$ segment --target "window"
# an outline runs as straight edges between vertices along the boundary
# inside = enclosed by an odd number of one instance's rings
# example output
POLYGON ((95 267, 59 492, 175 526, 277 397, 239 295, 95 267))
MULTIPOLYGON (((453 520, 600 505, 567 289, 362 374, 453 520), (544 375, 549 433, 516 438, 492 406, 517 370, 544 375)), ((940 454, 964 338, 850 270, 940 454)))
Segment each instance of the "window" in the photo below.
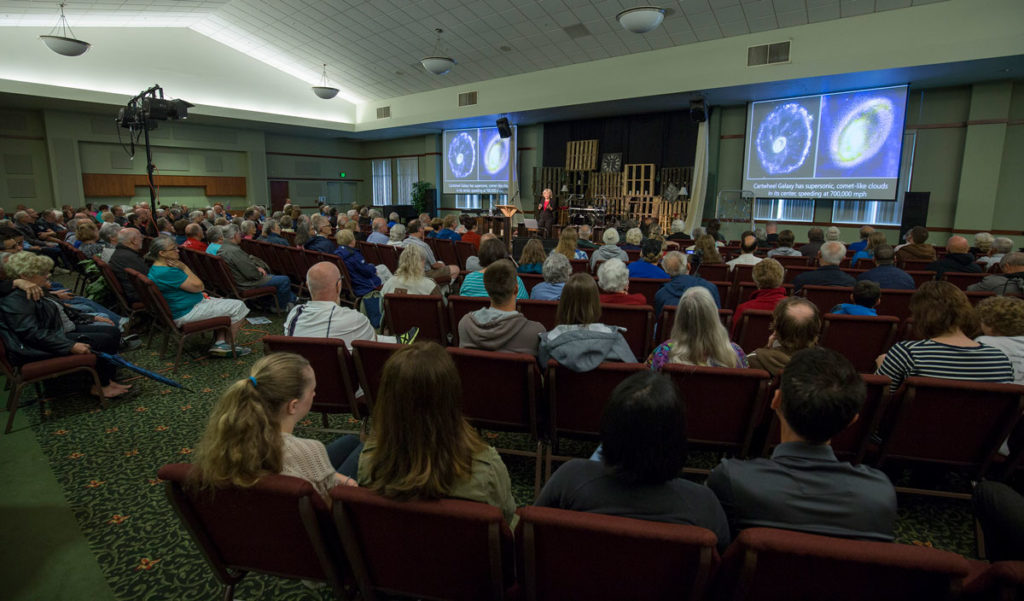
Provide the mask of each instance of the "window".
POLYGON ((841 223, 865 225, 900 225, 903 207, 902 193, 896 202, 884 201, 835 201, 833 205, 832 222, 841 223))
POLYGON ((814 218, 814 200, 810 199, 756 199, 754 207, 754 220, 783 221, 795 221, 812 222, 814 218))
POLYGON ((397 181, 396 194, 396 204, 403 205, 412 205, 411 197, 412 187, 415 182, 419 180, 418 171, 418 158, 412 157, 410 158, 399 158, 395 159, 396 165, 396 176, 397 181))
POLYGON ((374 206, 384 206, 392 204, 391 197, 391 168, 390 159, 378 159, 372 161, 372 200, 374 206))
POLYGON ((455 205, 457 209, 481 209, 481 195, 477 194, 455 194, 455 205))

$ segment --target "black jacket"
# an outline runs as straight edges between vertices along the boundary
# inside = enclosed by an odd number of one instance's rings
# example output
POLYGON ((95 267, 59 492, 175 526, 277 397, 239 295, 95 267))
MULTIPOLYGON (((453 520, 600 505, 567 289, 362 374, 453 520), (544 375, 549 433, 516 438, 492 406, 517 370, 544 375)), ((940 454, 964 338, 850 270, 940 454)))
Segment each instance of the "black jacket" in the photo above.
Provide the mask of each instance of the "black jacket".
MULTIPOLYGON (((45 299, 32 302, 20 288, 0 299, 0 335, 6 348, 7 359, 15 365, 71 354, 70 350, 74 342, 65 335, 59 309, 55 303, 45 299)), ((72 309, 66 309, 72 321, 92 321, 92 318, 72 309)))
POLYGON ((972 254, 966 253, 948 253, 940 259, 928 265, 926 270, 936 271, 939 277, 945 272, 964 273, 980 273, 984 270, 975 262, 975 258, 972 254))
POLYGON ((145 275, 148 271, 148 267, 144 259, 134 250, 122 244, 118 244, 108 263, 115 274, 122 287, 129 302, 138 302, 140 299, 132 284, 131 280, 124 270, 127 268, 131 268, 145 275))

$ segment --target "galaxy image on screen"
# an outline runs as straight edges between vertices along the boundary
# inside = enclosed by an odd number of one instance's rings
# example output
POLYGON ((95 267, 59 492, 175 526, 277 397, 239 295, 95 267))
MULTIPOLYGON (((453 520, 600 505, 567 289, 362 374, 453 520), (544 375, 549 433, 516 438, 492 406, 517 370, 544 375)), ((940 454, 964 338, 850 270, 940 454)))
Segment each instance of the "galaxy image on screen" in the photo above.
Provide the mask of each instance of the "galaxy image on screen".
POLYGON ((448 141, 446 154, 449 176, 455 179, 476 179, 477 173, 477 148, 478 142, 477 137, 468 132, 459 132, 448 141))
POLYGON ((899 173, 900 151, 900 141, 903 134, 905 90, 900 87, 880 90, 829 95, 822 98, 821 109, 821 135, 818 141, 818 162, 816 175, 826 177, 843 177, 852 174, 871 177, 897 177, 899 173))
POLYGON ((481 130, 480 134, 479 157, 480 168, 479 175, 480 179, 507 180, 508 176, 509 156, 509 138, 502 139, 496 130, 481 130))
POLYGON ((816 107, 809 108, 800 102, 787 102, 778 105, 768 112, 758 126, 755 145, 759 166, 767 176, 786 174, 800 175, 813 173, 813 156, 810 152, 812 148, 817 125, 814 115, 816 107))
POLYGON ((442 136, 442 171, 443 175, 442 190, 443 194, 508 194, 510 170, 514 169, 515 161, 512 151, 516 128, 512 126, 513 136, 509 138, 501 138, 497 127, 485 127, 445 130, 442 136))

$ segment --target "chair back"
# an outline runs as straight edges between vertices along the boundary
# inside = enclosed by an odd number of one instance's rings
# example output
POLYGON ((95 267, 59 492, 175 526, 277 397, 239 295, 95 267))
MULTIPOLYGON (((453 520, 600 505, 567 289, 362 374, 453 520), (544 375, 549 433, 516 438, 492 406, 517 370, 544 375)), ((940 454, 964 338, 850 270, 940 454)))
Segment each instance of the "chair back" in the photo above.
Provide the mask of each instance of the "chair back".
POLYGON ((702 599, 710 577, 719 560, 716 550, 717 537, 709 530, 694 526, 665 523, 544 507, 523 507, 518 512, 520 519, 516 533, 516 548, 521 581, 527 601, 553 601, 567 599, 627 599, 638 601, 702 599))
POLYGON ((544 281, 544 277, 542 274, 526 273, 518 273, 518 275, 524 283, 525 289, 528 295, 536 285, 544 281))
POLYGON ((740 317, 740 323, 736 330, 735 342, 748 354, 759 348, 766 346, 771 330, 771 323, 773 311, 752 309, 744 311, 740 317))
POLYGON ((435 255, 438 260, 448 265, 460 266, 460 262, 454 241, 442 239, 435 239, 435 255))
POLYGON ((448 321, 451 325, 451 332, 453 337, 452 344, 456 346, 459 344, 458 331, 458 325, 463 317, 467 314, 482 308, 490 306, 490 301, 489 297, 471 297, 454 295, 448 297, 448 321))
POLYGON ((904 320, 910 317, 910 308, 909 310, 910 299, 916 291, 912 290, 882 289, 880 303, 876 309, 879 315, 892 315, 904 320))
POLYGON ((1010 436, 1024 411, 1024 386, 1012 384, 979 382, 917 377, 908 377, 905 382, 906 389, 901 401, 897 404, 891 430, 883 439, 878 461, 880 467, 887 459, 905 459, 971 468, 973 479, 980 479, 988 470, 1003 442, 1010 436))
POLYGON ((741 532, 724 555, 716 579, 718 598, 748 601, 790 601, 796 599, 827 599, 831 601, 902 601, 908 599, 949 599, 958 596, 960 582, 969 570, 969 563, 958 554, 922 546, 850 540, 768 528, 750 528, 741 532))
POLYGON ((131 279, 135 289, 141 300, 151 311, 156 319, 162 322, 171 331, 177 331, 178 327, 174 323, 172 313, 166 300, 155 283, 146 276, 131 268, 126 268, 125 272, 131 279))
POLYGON ((558 301, 526 300, 519 300, 517 303, 517 308, 527 319, 541 323, 548 331, 552 330, 556 325, 556 320, 558 301))
POLYGON ((372 414, 373 403, 379 387, 384 365, 393 353, 404 345, 393 343, 385 343, 363 340, 354 340, 352 344, 352 354, 358 380, 363 392, 362 400, 368 407, 368 414, 372 414))
POLYGON ((705 367, 675 364, 669 364, 663 367, 663 372, 670 376, 682 394, 687 408, 687 437, 690 443, 729 448, 742 457, 747 455, 755 428, 761 421, 768 404, 767 391, 772 376, 766 371, 757 369, 705 367))
POLYGON ((476 247, 471 242, 455 241, 455 249, 458 259, 457 265, 459 266, 460 270, 467 270, 467 263, 469 258, 476 255, 477 251, 476 247))
POLYGON ((894 316, 856 316, 832 314, 825 313, 819 345, 839 352, 847 358, 860 373, 873 373, 875 369, 875 359, 890 348, 895 341, 899 327, 900 319, 894 316))
POLYGON ((996 296, 996 292, 992 291, 965 291, 965 294, 972 306, 976 306, 980 302, 985 299, 994 296, 996 296))
POLYGON ((471 601, 506 599, 506 591, 514 586, 513 539, 499 508, 483 503, 452 499, 400 502, 384 498, 366 488, 338 486, 331 490, 336 528, 364 599, 372 601, 378 592, 420 598, 471 601))
POLYGON ((713 264, 701 263, 696 274, 692 275, 698 275, 706 280, 716 282, 732 282, 732 275, 725 263, 719 263, 713 264))
POLYGON ((915 288, 920 287, 923 283, 934 280, 936 276, 936 272, 922 269, 904 269, 913 279, 915 284, 915 288))
POLYGON ((839 304, 852 302, 851 297, 853 291, 852 287, 807 285, 802 287, 800 294, 818 307, 819 311, 822 315, 829 313, 833 307, 839 304))
POLYGON ((359 386, 354 363, 344 341, 339 339, 268 335, 262 338, 265 354, 276 352, 288 352, 297 354, 308 360, 316 376, 316 389, 311 411, 323 413, 353 413, 358 420, 362 417, 355 396, 359 386))
POLYGON ((132 304, 128 301, 120 282, 108 264, 100 258, 99 253, 93 256, 94 265, 95 263, 108 287, 113 293, 118 305, 122 310, 124 315, 132 315, 132 304))
POLYGON ((361 253, 366 261, 374 265, 381 264, 381 259, 378 252, 376 244, 360 240, 356 242, 357 248, 361 253))
POLYGON ((589 259, 571 259, 570 262, 572 273, 588 273, 590 270, 590 263, 589 259))
POLYGON ((654 316, 653 307, 648 305, 631 305, 601 304, 601 322, 608 325, 614 325, 625 328, 623 335, 637 359, 642 360, 650 351, 654 325, 654 316))
POLYGON ((214 492, 189 490, 188 483, 194 466, 187 464, 166 464, 159 470, 158 477, 165 481, 167 499, 222 583, 232 585, 243 577, 236 572, 242 570, 298 579, 327 581, 339 594, 348 571, 346 562, 340 553, 340 545, 331 524, 330 514, 326 503, 309 482, 296 477, 277 475, 264 476, 253 487, 221 487, 214 492))
POLYGON ((647 304, 653 306, 655 301, 655 295, 669 279, 655 278, 629 278, 629 293, 642 293, 647 300, 647 304))
POLYGON ((711 281, 710 283, 716 287, 719 294, 720 308, 727 308, 731 309, 735 308, 732 292, 735 288, 731 282, 723 281, 711 281))
POLYGON ((752 282, 753 280, 752 274, 753 264, 738 264, 733 266, 731 272, 732 278, 731 280, 734 284, 742 282, 752 282))
POLYGON ((589 372, 577 373, 551 359, 547 364, 548 422, 551 438, 556 441, 560 434, 596 440, 599 436, 601 416, 613 389, 631 375, 649 369, 642 363, 605 362, 589 372))
POLYGON ((397 272, 399 253, 397 246, 386 244, 377 245, 378 256, 382 263, 393 273, 397 272))
POLYGON ((540 397, 541 377, 535 356, 521 353, 496 352, 447 346, 447 351, 454 361, 462 382, 462 413, 473 425, 481 428, 517 432, 527 432, 537 439, 537 402, 540 397))
POLYGON ((921 271, 926 269, 935 260, 921 259, 923 260, 915 259, 898 259, 899 266, 906 271, 921 271))
POLYGON ((206 290, 213 292, 224 292, 217 289, 215 278, 211 272, 209 263, 204 259, 209 255, 203 251, 199 251, 189 248, 179 247, 181 259, 202 281, 206 290))
POLYGON ((796 277, 802 273, 813 271, 817 269, 815 266, 809 265, 786 265, 783 282, 785 284, 791 284, 796 277))
POLYGON ((391 332, 396 335, 407 331, 414 326, 419 328, 418 339, 427 339, 436 341, 443 345, 448 343, 449 327, 441 295, 422 295, 388 294, 384 296, 384 310, 391 332))

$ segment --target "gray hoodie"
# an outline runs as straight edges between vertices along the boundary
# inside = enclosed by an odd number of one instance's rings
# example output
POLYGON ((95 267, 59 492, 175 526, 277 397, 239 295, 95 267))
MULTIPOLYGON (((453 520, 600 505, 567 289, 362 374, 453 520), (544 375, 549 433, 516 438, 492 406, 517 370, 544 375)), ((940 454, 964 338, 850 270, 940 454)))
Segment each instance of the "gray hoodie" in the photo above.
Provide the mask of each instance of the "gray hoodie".
POLYGON ((501 351, 536 355, 538 351, 539 335, 545 332, 544 326, 540 323, 528 320, 521 313, 514 311, 502 311, 488 306, 463 316, 458 325, 460 346, 464 348, 492 351, 501 351))
POLYGON ((603 245, 595 250, 591 256, 591 269, 595 265, 597 261, 605 261, 616 258, 620 259, 625 263, 629 262, 628 254, 621 248, 615 245, 603 245))
POLYGON ((621 332, 622 328, 597 323, 585 326, 577 325, 561 325, 549 332, 541 334, 538 360, 544 369, 549 359, 555 359, 562 365, 575 372, 585 372, 593 370, 603 361, 637 362, 635 356, 621 332))

